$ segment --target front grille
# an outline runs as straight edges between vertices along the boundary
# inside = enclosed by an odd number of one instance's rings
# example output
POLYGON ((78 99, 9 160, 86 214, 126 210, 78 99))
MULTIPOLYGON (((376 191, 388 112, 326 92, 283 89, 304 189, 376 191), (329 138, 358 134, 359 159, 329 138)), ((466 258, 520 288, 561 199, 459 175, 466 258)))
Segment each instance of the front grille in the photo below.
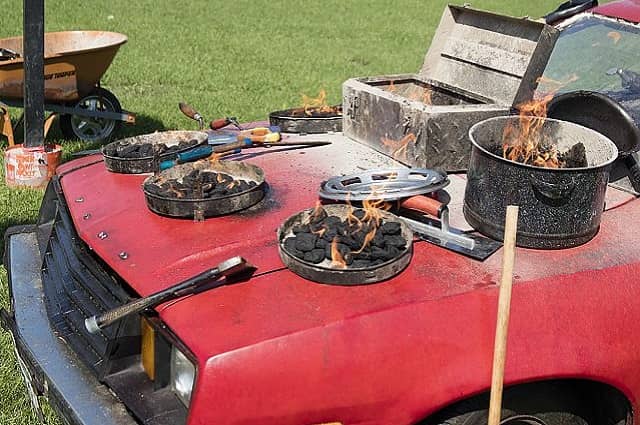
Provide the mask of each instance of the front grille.
MULTIPOLYGON (((130 301, 135 295, 124 281, 85 244, 76 233, 58 178, 54 178, 48 186, 42 205, 37 226, 37 236, 42 259, 42 276, 47 312, 52 326, 60 337, 65 340, 77 355, 119 398, 127 407, 138 421, 147 425, 180 425, 186 422, 187 410, 171 390, 168 379, 151 381, 142 369, 140 358, 140 315, 131 315, 107 327, 97 334, 89 334, 84 325, 85 319, 130 301)), ((173 333, 154 316, 153 321, 157 334, 157 341, 162 340, 170 352, 170 345, 182 346, 173 333)), ((169 360, 162 356, 156 350, 156 372, 168 376, 169 360)))
MULTIPOLYGON (((84 322, 85 318, 100 313, 124 303, 131 299, 123 283, 106 271, 106 267, 88 248, 76 233, 65 201, 57 181, 53 181, 42 203, 54 202, 57 207, 48 209, 53 216, 47 223, 50 231, 44 252, 42 274, 47 309, 52 324, 61 337, 65 339, 82 360, 89 367, 100 377, 109 372, 108 362, 121 346, 120 336, 127 321, 114 326, 108 327, 98 334, 91 334, 85 329, 84 322)), ((130 332, 123 332, 131 336, 130 332)))

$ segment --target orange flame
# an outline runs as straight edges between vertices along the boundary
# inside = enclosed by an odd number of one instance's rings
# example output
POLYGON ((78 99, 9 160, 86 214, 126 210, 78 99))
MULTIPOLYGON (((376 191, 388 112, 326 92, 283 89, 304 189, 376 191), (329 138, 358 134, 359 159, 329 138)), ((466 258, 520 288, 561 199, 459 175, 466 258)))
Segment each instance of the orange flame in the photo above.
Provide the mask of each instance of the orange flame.
POLYGON ((407 161, 407 150, 409 143, 416 143, 416 137, 413 133, 409 133, 399 140, 395 140, 384 137, 381 139, 382 145, 388 148, 390 153, 393 158, 399 161, 407 161))
POLYGON ((408 96, 409 100, 419 101, 427 105, 432 105, 432 90, 427 87, 415 87, 412 91, 408 96))
MULTIPOLYGON (((209 159, 210 163, 216 163, 222 156, 222 154, 220 153, 214 153, 210 155, 209 159)), ((220 182, 219 180, 218 182, 220 182)))
POLYGON ((226 187, 226 189, 232 189, 236 186, 237 182, 234 180, 230 182, 226 187))
POLYGON ((338 244, 338 240, 337 236, 333 238, 331 245, 331 266, 335 268, 346 268, 347 265, 344 259, 337 246, 338 244))
POLYGON ((550 88, 540 97, 517 106, 520 112, 517 126, 511 123, 505 127, 503 134, 503 157, 510 160, 540 167, 557 168, 564 166, 563 162, 559 157, 559 151, 545 137, 542 131, 547 115, 547 106, 559 89, 578 79, 577 74, 572 74, 569 78, 563 81, 559 81, 541 77, 538 81, 541 85, 545 85, 550 88))
POLYGON ((315 113, 320 113, 341 115, 342 111, 340 106, 330 106, 327 104, 326 93, 325 89, 321 89, 317 97, 312 97, 302 93, 302 107, 291 111, 292 115, 304 116, 311 116, 315 113))
POLYGON ((394 81, 390 81, 389 86, 388 84, 387 91, 388 91, 392 93, 396 91, 396 87, 394 83, 394 81))
POLYGON ((353 254, 358 254, 362 252, 370 243, 374 238, 377 231, 377 227, 374 226, 365 236, 363 243, 359 250, 353 252, 353 254))

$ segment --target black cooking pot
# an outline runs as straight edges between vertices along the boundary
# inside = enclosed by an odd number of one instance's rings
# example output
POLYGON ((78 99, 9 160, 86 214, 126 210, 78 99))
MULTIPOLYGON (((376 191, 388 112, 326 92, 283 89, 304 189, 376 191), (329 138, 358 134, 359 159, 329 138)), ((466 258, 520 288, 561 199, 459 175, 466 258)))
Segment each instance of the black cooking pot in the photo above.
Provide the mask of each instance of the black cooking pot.
POLYGON ((464 204, 464 215, 468 222, 478 231, 500 241, 503 237, 506 206, 510 204, 520 205, 517 236, 517 245, 526 247, 552 249, 571 247, 587 242, 597 233, 604 205, 604 199, 610 169, 618 154, 618 150, 613 142, 597 132, 573 123, 546 118, 541 130, 552 139, 562 153, 580 141, 585 145, 588 166, 579 168, 544 168, 527 165, 505 159, 493 152, 502 152, 502 141, 504 129, 508 125, 519 126, 519 117, 514 116, 492 118, 476 124, 469 130, 472 147, 464 204))

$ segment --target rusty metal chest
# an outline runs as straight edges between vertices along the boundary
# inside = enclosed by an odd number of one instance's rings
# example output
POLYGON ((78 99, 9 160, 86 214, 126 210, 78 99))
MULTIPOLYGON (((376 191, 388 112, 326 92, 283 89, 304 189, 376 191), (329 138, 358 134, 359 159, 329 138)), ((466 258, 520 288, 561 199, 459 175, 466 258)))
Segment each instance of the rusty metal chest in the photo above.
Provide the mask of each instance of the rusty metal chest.
POLYGON ((468 130, 473 124, 487 118, 508 114, 514 106, 531 99, 550 56, 558 35, 558 30, 543 23, 523 18, 512 18, 464 7, 448 6, 445 10, 421 69, 417 74, 390 75, 349 79, 343 83, 343 131, 345 135, 411 166, 437 168, 449 171, 466 170, 472 145, 468 138, 468 130))

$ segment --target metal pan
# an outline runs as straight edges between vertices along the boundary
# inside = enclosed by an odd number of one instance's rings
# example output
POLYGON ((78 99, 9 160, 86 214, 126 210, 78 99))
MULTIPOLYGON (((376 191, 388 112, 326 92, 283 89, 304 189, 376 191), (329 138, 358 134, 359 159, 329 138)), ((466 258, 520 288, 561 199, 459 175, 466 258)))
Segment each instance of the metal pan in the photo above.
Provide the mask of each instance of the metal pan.
POLYGON ((148 173, 157 171, 158 163, 163 160, 167 160, 175 158, 178 153, 185 152, 196 147, 207 143, 208 135, 206 132, 196 131, 166 131, 164 132, 157 132, 128 138, 115 141, 102 147, 102 152, 106 168, 111 172, 127 174, 137 174, 148 173), (140 158, 125 158, 106 154, 110 149, 118 144, 125 145, 132 145, 149 143, 153 145, 158 145, 163 144, 169 147, 177 145, 181 142, 185 142, 193 139, 198 140, 197 144, 178 150, 168 153, 158 155, 154 157, 153 155, 140 158))
POLYGON ((265 195, 265 183, 264 172, 258 166, 238 161, 220 161, 200 161, 192 163, 181 164, 149 177, 143 183, 143 189, 148 208, 157 214, 174 217, 192 218, 196 220, 201 220, 207 217, 219 216, 243 210, 257 204, 265 195), (255 186, 245 191, 221 197, 211 198, 201 198, 195 199, 189 198, 179 199, 166 197, 150 192, 146 185, 170 179, 178 179, 179 181, 195 169, 225 173, 237 180, 243 180, 249 182, 255 182, 255 186))
MULTIPOLYGON (((413 233, 405 223, 393 214, 381 211, 382 216, 385 222, 398 222, 401 227, 401 233, 407 242, 404 250, 395 258, 375 266, 360 268, 350 267, 339 269, 330 267, 330 261, 325 259, 323 263, 315 264, 302 260, 287 252, 284 246, 284 240, 288 237, 293 235, 292 229, 296 226, 308 223, 315 208, 310 208, 288 218, 279 228, 277 234, 279 245, 279 253, 283 262, 290 270, 306 279, 321 283, 350 286, 376 283, 390 278, 398 274, 408 266, 412 255, 413 233)), ((323 205, 327 214, 337 216, 344 220, 347 216, 351 207, 341 204, 323 205)))
POLYGON ((297 108, 271 112, 269 115, 270 126, 279 126, 281 132, 288 133, 304 133, 311 134, 315 133, 342 132, 342 105, 337 105, 339 112, 338 114, 321 114, 310 116, 295 114, 302 108, 297 108))
POLYGON ((548 117, 578 124, 596 131, 602 134, 614 142, 618 150, 618 163, 622 163, 626 166, 629 179, 634 190, 640 193, 640 168, 636 153, 640 148, 640 130, 629 113, 617 102, 604 94, 588 91, 573 91, 556 96, 549 103, 547 112, 548 117))

